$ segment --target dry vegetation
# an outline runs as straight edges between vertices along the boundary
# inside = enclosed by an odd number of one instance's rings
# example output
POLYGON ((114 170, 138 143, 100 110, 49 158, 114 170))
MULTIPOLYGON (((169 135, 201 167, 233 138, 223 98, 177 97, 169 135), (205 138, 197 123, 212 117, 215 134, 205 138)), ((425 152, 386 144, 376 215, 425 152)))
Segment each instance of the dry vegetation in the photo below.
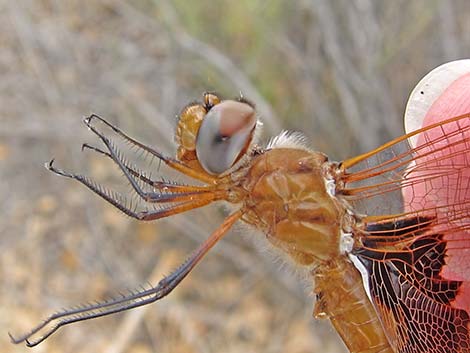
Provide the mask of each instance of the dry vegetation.
MULTIPOLYGON (((369 149, 402 132, 400 118, 409 91, 422 75, 440 63, 468 55, 470 39, 469 1, 311 1, 201 1, 197 2, 177 1, 6 1, 0 3, 0 191, 2 196, 0 226, 0 348, 2 352, 27 352, 27 348, 10 344, 6 333, 27 331, 47 314, 59 308, 109 296, 148 281, 155 284, 162 275, 169 272, 216 227, 225 213, 215 206, 151 224, 139 224, 123 216, 76 183, 53 176, 42 167, 53 156, 60 166, 104 180, 120 177, 116 170, 96 155, 80 152, 81 142, 95 141, 80 120, 92 111, 101 114, 141 140, 173 154, 172 137, 175 115, 187 102, 199 98, 203 91, 214 90, 231 97, 241 92, 256 103, 265 122, 266 137, 283 127, 304 130, 316 147, 339 159, 369 149)), ((36 349, 37 352, 290 352, 342 352, 346 350, 327 322, 311 320, 312 300, 304 282, 252 248, 252 243, 235 231, 218 245, 175 292, 163 301, 140 310, 66 327, 36 349)))

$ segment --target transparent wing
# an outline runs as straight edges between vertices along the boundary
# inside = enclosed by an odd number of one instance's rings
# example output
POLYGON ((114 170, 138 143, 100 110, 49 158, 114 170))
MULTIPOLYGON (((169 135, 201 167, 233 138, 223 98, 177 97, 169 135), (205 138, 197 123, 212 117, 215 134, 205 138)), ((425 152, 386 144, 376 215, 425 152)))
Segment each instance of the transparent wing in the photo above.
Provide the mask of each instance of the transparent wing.
POLYGON ((353 252, 366 268, 368 291, 392 346, 399 352, 470 352, 470 118, 469 114, 438 123, 396 139, 374 151, 343 162, 341 166, 343 172, 338 181, 337 195, 356 212, 364 215, 355 232, 356 246, 353 252), (415 147, 411 148, 409 142, 414 135, 415 147))

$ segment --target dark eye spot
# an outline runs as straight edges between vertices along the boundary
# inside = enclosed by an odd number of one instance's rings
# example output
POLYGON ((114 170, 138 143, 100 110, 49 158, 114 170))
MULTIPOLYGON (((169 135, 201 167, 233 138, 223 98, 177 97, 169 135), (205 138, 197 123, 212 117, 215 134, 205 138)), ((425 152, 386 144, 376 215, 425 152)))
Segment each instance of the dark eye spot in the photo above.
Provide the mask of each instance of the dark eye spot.
POLYGON ((420 91, 420 94, 424 95, 424 91, 420 91))
POLYGON ((218 134, 216 134, 215 139, 214 138, 215 143, 220 143, 225 141, 229 139, 229 136, 218 134))

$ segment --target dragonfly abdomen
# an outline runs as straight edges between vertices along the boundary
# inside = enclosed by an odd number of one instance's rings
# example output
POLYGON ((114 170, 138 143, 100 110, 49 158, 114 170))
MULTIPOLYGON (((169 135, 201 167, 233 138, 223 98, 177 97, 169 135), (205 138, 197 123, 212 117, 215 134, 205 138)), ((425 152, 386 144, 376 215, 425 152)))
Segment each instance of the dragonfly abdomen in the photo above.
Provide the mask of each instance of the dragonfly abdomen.
POLYGON ((329 318, 331 322, 343 340, 350 352, 359 353, 393 353, 375 309, 369 300, 362 284, 361 276, 357 270, 351 266, 345 256, 341 256, 318 269, 314 276, 315 292, 317 300, 315 304, 314 314, 315 318, 329 318))

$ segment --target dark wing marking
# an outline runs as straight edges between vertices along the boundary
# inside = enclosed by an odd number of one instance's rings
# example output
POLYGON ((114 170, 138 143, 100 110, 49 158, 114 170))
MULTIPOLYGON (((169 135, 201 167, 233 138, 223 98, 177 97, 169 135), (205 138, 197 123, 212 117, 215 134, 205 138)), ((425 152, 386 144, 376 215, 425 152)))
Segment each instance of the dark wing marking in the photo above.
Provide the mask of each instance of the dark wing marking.
POLYGON ((369 246, 358 247, 353 253, 361 261, 368 273, 370 296, 379 315, 390 343, 399 353, 457 353, 470 352, 470 318, 467 311, 453 307, 451 304, 458 294, 463 282, 444 279, 440 275, 446 256, 446 242, 441 234, 431 234, 432 222, 424 222, 417 217, 393 221, 367 224, 362 235, 366 241, 369 236, 374 240, 368 242, 369 246), (395 243, 397 234, 411 232, 412 238, 404 237, 402 249, 394 243, 395 250, 387 249, 387 238, 391 237, 395 243), (404 226, 407 231, 401 233, 398 226, 404 226))

